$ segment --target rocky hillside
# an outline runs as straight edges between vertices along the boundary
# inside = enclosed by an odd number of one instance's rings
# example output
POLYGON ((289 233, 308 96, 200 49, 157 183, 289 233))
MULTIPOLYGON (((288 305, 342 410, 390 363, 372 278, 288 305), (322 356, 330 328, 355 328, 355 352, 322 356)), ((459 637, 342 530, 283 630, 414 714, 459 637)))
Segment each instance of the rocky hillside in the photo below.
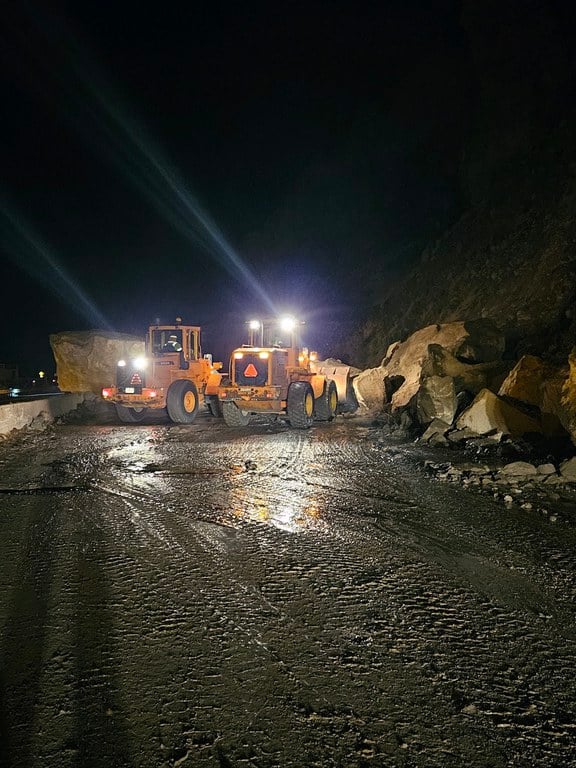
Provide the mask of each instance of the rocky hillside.
POLYGON ((574 95, 575 58, 570 39, 576 20, 576 9, 566 3, 529 0, 504 4, 493 2, 481 4, 463 0, 460 21, 466 33, 469 64, 474 80, 473 109, 470 132, 459 170, 463 204, 462 216, 434 243, 430 244, 409 274, 391 286, 363 329, 362 340, 355 349, 364 349, 364 359, 353 361, 365 365, 378 365, 391 341, 404 339, 417 329, 434 323, 489 318, 505 333, 508 357, 517 358, 523 353, 534 353, 565 361, 576 336, 576 171, 574 95))
POLYGON ((367 364, 374 365, 381 360, 389 344, 396 340, 402 340, 417 329, 431 324, 485 318, 493 320, 507 337, 507 353, 513 358, 525 352, 565 359, 576 337, 576 216, 576 178, 566 179, 547 199, 540 195, 522 206, 522 194, 497 203, 477 206, 466 213, 439 242, 425 251, 420 261, 407 277, 393 287, 383 304, 375 310, 364 331, 367 364))

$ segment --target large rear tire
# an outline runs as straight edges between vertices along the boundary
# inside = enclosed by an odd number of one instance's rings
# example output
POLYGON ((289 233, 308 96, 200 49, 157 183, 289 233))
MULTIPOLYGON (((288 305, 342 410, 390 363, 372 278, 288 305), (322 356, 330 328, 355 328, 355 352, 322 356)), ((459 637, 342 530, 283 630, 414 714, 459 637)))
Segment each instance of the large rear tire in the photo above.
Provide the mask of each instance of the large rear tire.
POLYGON ((199 400, 197 388, 193 382, 186 380, 178 380, 171 385, 167 395, 167 409, 169 417, 175 423, 189 424, 194 421, 198 412, 199 404, 199 400))
POLYGON ((315 400, 315 416, 318 421, 331 421, 335 417, 338 404, 338 397, 336 383, 332 380, 326 380, 324 390, 321 396, 315 400))
POLYGON ((242 410, 237 406, 235 402, 221 402, 222 414, 225 422, 227 426, 236 428, 246 426, 250 423, 251 417, 250 413, 242 410))
POLYGON ((139 423, 147 416, 147 409, 143 407, 141 408, 129 408, 120 404, 116 403, 115 406, 118 418, 124 423, 139 423))
POLYGON ((312 388, 310 384, 306 382, 294 382, 289 386, 287 401, 287 413, 288 419, 292 427, 300 429, 307 429, 312 426, 314 419, 314 396, 312 388))
POLYGON ((210 414, 214 417, 221 418, 222 416, 222 408, 217 396, 212 395, 206 397, 206 403, 210 414))

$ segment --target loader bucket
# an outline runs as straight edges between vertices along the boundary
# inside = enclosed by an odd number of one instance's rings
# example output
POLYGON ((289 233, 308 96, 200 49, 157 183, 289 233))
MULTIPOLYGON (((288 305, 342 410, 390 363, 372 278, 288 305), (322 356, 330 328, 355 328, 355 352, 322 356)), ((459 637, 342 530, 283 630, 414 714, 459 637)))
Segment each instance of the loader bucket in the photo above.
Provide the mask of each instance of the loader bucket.
POLYGON ((343 364, 336 364, 331 361, 310 361, 310 369, 315 373, 323 375, 335 382, 338 396, 338 413, 348 413, 357 410, 358 404, 353 388, 352 383, 351 366, 343 364))

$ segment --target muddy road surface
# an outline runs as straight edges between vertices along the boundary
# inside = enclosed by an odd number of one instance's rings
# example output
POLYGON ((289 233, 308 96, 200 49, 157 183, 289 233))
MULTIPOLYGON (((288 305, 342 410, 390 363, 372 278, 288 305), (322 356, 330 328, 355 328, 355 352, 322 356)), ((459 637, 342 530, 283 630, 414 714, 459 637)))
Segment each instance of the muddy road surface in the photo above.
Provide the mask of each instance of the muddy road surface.
POLYGON ((429 479, 414 459, 413 448, 377 443, 367 426, 349 418, 303 432, 265 423, 234 431, 205 415, 192 426, 72 424, 0 444, 0 731, 0 766, 57 768, 336 767, 375 766, 496 768, 502 766, 576 766, 576 529, 568 523, 554 524, 537 512, 505 507, 488 498, 429 479))

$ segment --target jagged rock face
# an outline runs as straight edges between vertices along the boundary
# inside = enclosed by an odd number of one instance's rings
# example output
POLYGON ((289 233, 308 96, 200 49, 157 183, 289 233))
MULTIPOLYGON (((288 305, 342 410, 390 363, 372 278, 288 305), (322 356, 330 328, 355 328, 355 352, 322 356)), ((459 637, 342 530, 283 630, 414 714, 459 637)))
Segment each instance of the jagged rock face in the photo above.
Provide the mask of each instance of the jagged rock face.
POLYGON ((59 387, 63 392, 90 392, 100 394, 102 387, 115 385, 117 363, 121 358, 128 359, 144 355, 145 351, 145 341, 141 338, 125 334, 93 330, 95 331, 75 332, 68 331, 50 335, 50 342, 56 363, 56 370, 59 387))

